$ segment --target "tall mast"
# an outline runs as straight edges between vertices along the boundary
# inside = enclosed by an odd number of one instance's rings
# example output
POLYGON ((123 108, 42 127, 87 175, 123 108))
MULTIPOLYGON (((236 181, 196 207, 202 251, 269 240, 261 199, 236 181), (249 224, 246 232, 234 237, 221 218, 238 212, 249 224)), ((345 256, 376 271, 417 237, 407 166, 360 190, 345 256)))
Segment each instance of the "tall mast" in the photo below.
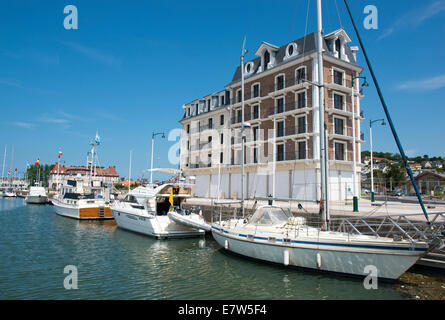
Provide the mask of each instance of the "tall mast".
POLYGON ((131 171, 132 157, 132 151, 134 150, 130 150, 130 154, 129 169, 128 187, 128 192, 130 192, 131 175, 131 171))
POLYGON ((323 49, 323 42, 322 15, 321 0, 317 0, 317 43, 318 77, 319 107, 319 130, 320 152, 320 161, 321 195, 321 216, 324 228, 329 218, 329 212, 327 208, 327 182, 328 178, 327 165, 327 153, 325 149, 327 147, 325 130, 325 122, 324 118, 325 114, 324 103, 324 88, 323 65, 323 59, 322 55, 323 49))
POLYGON ((241 198, 242 216, 244 217, 245 210, 244 207, 244 161, 245 163, 244 156, 244 145, 245 141, 244 124, 244 56, 246 52, 245 47, 246 38, 244 37, 242 52, 241 59, 241 110, 242 108, 241 117, 241 133, 242 141, 241 160, 242 164, 241 169, 241 198))
POLYGON ((5 163, 6 159, 7 147, 7 145, 5 145, 4 157, 3 161, 2 176, 2 183, 3 185, 4 175, 5 163))

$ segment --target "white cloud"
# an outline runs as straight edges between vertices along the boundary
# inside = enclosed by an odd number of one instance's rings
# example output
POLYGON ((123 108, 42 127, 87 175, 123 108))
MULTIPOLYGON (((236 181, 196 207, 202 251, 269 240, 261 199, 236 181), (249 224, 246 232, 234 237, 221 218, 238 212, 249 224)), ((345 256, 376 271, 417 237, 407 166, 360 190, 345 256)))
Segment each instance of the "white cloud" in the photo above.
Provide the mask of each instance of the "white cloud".
POLYGON ((390 27, 379 36, 379 40, 387 37, 397 31, 401 29, 415 28, 425 21, 445 11, 445 1, 434 1, 424 8, 423 9, 419 8, 409 11, 404 14, 399 18, 395 20, 391 27, 390 27))
POLYGON ((13 86, 11 87, 23 88, 23 87, 20 82, 8 80, 2 79, 0 79, 0 85, 13 86))
POLYGON ((97 61, 103 64, 105 64, 111 66, 119 66, 120 64, 120 60, 110 55, 107 55, 102 53, 95 49, 71 42, 63 42, 61 43, 73 49, 77 52, 87 57, 97 61))
POLYGON ((13 122, 13 125, 23 128, 25 128, 29 129, 33 127, 33 124, 28 123, 24 122, 13 122))
POLYGON ((445 87, 445 75, 439 75, 441 76, 436 76, 431 78, 423 79, 408 81, 399 85, 398 84, 398 89, 403 90, 408 90, 429 91, 439 89, 445 87))

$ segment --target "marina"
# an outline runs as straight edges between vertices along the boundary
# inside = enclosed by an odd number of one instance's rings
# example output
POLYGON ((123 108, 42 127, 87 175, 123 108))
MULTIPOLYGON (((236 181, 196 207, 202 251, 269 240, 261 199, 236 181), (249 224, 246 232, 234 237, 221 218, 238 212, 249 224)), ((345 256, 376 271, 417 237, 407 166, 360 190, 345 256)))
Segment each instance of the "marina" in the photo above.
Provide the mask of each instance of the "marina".
MULTIPOLYGON (((0 299, 199 299, 321 299, 414 299, 421 287, 416 291, 410 288, 416 282, 379 283, 379 290, 366 290, 361 281, 313 272, 300 272, 282 267, 258 263, 228 254, 210 237, 172 240, 158 240, 120 229, 114 221, 80 221, 57 216, 50 205, 26 205, 22 199, 0 199, 0 250, 1 259, 0 274, 0 299), (64 277, 63 270, 66 265, 77 265, 79 274, 78 290, 65 290, 62 285, 64 277)), ((437 292, 443 284, 442 278, 428 277, 424 282, 433 279, 437 292)), ((408 276, 417 279, 418 274, 408 272, 408 276)))
MULTIPOLYGON (((348 1, 340 8, 335 0, 304 0, 301 9, 284 1, 280 6, 295 14, 287 38, 271 24, 271 35, 260 29, 248 32, 237 46, 231 44, 245 26, 238 25, 219 41, 230 46, 222 50, 207 50, 218 58, 221 65, 205 56, 200 48, 180 42, 166 45, 164 36, 157 44, 147 41, 148 21, 134 16, 125 23, 142 23, 120 35, 121 20, 113 26, 112 35, 124 40, 108 54, 92 48, 97 44, 103 48, 115 41, 98 29, 101 41, 92 36, 88 47, 76 42, 86 37, 60 39, 54 60, 38 54, 27 60, 48 63, 52 93, 29 88, 28 104, 54 105, 36 113, 15 115, 12 107, 4 118, 21 120, 9 123, 17 131, 6 137, 0 186, 0 300, 429 300, 445 300, 445 161, 439 134, 423 133, 434 127, 409 109, 416 99, 435 99, 434 107, 443 100, 425 93, 445 86, 431 81, 406 81, 397 85, 389 81, 388 73, 405 80, 409 75, 402 62, 401 47, 383 55, 376 47, 400 27, 396 25, 376 38, 378 28, 368 28, 370 23, 377 23, 377 8, 370 4, 360 11, 369 14, 362 23, 355 1, 351 10, 348 1), (70 74, 69 84, 60 82, 60 75, 70 74), (111 53, 126 56, 126 60, 113 57, 111 53), (155 56, 167 56, 168 64, 155 56), (413 90, 413 82, 424 89, 413 90), (385 96, 379 84, 385 83, 385 96), (38 99, 35 92, 47 97, 38 99)), ((84 35, 77 31, 77 6, 65 6, 64 32, 84 35)), ((436 2, 425 5, 423 18, 445 12, 445 7, 436 2)), ((27 85, 0 79, 0 92, 4 85, 22 91, 27 85)), ((186 305, 179 314, 193 315, 200 307, 186 305)), ((22 56, 1 50, 0 57, 18 59, 22 56)), ((131 5, 112 10, 138 14, 131 5)), ((201 21, 190 15, 183 29, 190 28, 191 21, 201 21)), ((201 25, 186 36, 207 30, 201 25)), ((5 100, 14 106, 18 93, 5 100)), ((254 10, 256 16, 265 9, 257 5, 254 10)), ((204 46, 213 47, 208 34, 204 46)), ((441 116, 429 116, 431 123, 441 116)), ((44 77, 46 71, 33 73, 44 77)))

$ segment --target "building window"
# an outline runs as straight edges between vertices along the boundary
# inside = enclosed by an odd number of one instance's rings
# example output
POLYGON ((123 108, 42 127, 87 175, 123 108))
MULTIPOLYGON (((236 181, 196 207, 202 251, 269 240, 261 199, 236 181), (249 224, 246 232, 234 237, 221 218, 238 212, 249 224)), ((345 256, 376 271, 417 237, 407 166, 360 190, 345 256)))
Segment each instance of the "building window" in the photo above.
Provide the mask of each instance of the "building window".
POLYGON ((260 86, 259 84, 255 84, 254 86, 253 84, 253 88, 252 92, 253 94, 252 98, 254 98, 259 97, 260 93, 260 86))
POLYGON ((220 136, 220 144, 223 144, 223 133, 221 133, 220 136))
POLYGON ((187 150, 190 150, 190 141, 187 141, 187 150))
POLYGON ((342 135, 344 135, 344 125, 345 121, 342 119, 338 118, 334 118, 334 130, 335 134, 342 135))
POLYGON ((343 98, 345 98, 341 95, 333 93, 334 103, 334 108, 336 109, 343 110, 344 108, 344 102, 343 98))
POLYGON ((284 80, 284 75, 280 75, 276 77, 275 82, 275 90, 280 90, 284 88, 284 84, 285 78, 284 80))
POLYGON ((259 127, 257 126, 253 127, 252 126, 253 134, 253 141, 257 141, 258 139, 258 137, 259 127))
POLYGON ((335 153, 335 160, 345 160, 345 145, 344 143, 336 142, 334 143, 335 153))
POLYGON ((284 99, 283 97, 276 99, 276 113, 280 113, 284 112, 284 99))
POLYGON ((334 83, 339 85, 343 85, 343 80, 344 82, 343 76, 343 72, 336 70, 335 69, 333 74, 334 76, 334 83))
POLYGON ((221 105, 225 105, 225 98, 226 97, 222 96, 220 98, 221 105))
POLYGON ((302 117, 297 118, 297 122, 298 134, 305 133, 306 131, 306 117, 304 116, 302 117))
POLYGON ((258 148, 256 147, 254 148, 253 149, 253 163, 258 163, 258 148))
POLYGON ((224 115, 220 115, 220 125, 224 125, 224 115))
POLYGON ((297 151, 298 159, 306 159, 306 141, 301 141, 297 142, 297 151))
POLYGON ((306 106, 306 92, 304 91, 297 94, 297 107, 300 108, 305 108, 306 106))
POLYGON ((303 80, 306 80, 306 69, 305 67, 301 67, 297 69, 296 72, 295 79, 296 77, 296 84, 299 84, 303 82, 303 80))
POLYGON ((186 129, 188 135, 190 132, 190 124, 187 124, 186 129))
POLYGON ((253 108, 253 112, 252 119, 258 119, 259 117, 259 105, 254 105, 253 108))
POLYGON ((208 127, 209 129, 213 129, 213 118, 209 118, 208 121, 208 127))
POLYGON ((284 159, 284 144, 278 144, 277 147, 276 153, 277 151, 276 157, 276 161, 283 161, 284 159))
POLYGON ((237 90, 237 102, 241 102, 241 98, 242 94, 241 93, 241 89, 237 90))
POLYGON ((199 120, 198 123, 198 132, 201 132, 201 124, 199 120))
POLYGON ((276 135, 277 137, 281 137, 284 136, 284 121, 277 121, 276 124, 276 135))
POLYGON ((266 50, 264 54, 264 71, 267 70, 269 62, 270 62, 270 53, 266 50))
POLYGON ((221 152, 220 155, 220 162, 222 165, 223 161, 223 152, 221 152))
POLYGON ((242 120, 242 109, 238 109, 236 112, 237 116, 237 122, 241 122, 242 120))

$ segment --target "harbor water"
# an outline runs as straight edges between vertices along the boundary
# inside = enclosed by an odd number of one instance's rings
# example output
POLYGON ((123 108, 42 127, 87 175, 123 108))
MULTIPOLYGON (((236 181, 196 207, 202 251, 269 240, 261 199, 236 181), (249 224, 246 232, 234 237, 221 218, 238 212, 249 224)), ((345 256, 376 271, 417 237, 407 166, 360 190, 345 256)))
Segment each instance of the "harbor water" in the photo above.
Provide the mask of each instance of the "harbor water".
POLYGON ((377 291, 364 289, 363 280, 291 269, 247 260, 226 252, 209 236, 201 238, 170 240, 158 240, 119 229, 114 221, 96 222, 83 222, 56 215, 53 207, 49 205, 26 205, 22 198, 0 198, 0 299, 281 299, 407 299, 407 295, 397 290, 395 284, 379 282, 377 291), (64 280, 68 275, 63 272, 67 265, 76 266, 78 274, 78 289, 64 289, 64 280))

